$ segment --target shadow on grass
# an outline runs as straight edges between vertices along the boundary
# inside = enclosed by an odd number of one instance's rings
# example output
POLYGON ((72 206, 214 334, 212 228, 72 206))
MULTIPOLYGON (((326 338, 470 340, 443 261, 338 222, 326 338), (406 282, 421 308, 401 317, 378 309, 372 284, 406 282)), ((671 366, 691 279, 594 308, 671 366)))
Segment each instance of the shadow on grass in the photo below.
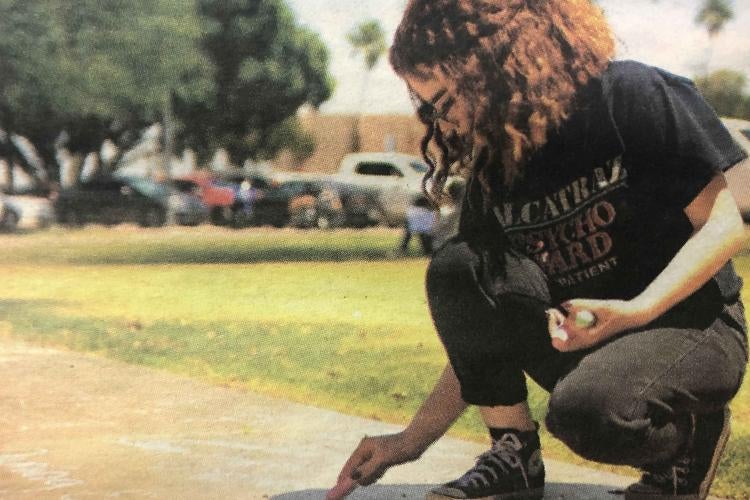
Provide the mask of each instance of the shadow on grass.
MULTIPOLYGON (((546 483, 544 498, 553 499, 589 500, 622 499, 621 495, 613 493, 619 489, 613 486, 579 483, 546 483)), ((426 493, 435 485, 419 484, 395 484, 393 485, 375 485, 355 490, 347 499, 352 500, 381 500, 385 499, 424 500, 426 493)), ((311 489, 294 492, 290 492, 272 496, 270 500, 320 500, 325 498, 326 490, 311 489)))
POLYGON ((234 264, 268 262, 302 262, 319 261, 390 260, 394 258, 399 236, 393 233, 270 233, 266 235, 229 235, 213 233, 166 236, 161 235, 121 234, 104 232, 81 235, 77 238, 34 238, 19 241, 12 251, 0 256, 0 264, 60 264, 93 265, 182 264, 234 264))
POLYGON ((184 246, 174 247, 163 245, 154 245, 149 248, 134 248, 122 253, 92 253, 79 255, 68 259, 68 263, 80 265, 110 265, 114 264, 127 265, 142 264, 146 265, 155 264, 246 264, 266 262, 322 262, 357 261, 365 260, 369 261, 392 260, 393 256, 390 250, 382 248, 343 248, 333 245, 298 245, 286 247, 253 247, 223 246, 219 244, 213 247, 201 246, 184 246))
POLYGON ((133 364, 143 365, 187 375, 218 384, 242 387, 317 405, 333 404, 343 411, 363 405, 411 415, 426 396, 441 367, 438 342, 427 345, 417 338, 404 340, 399 332, 387 327, 376 326, 366 330, 356 323, 300 323, 217 321, 213 322, 141 321, 131 318, 94 318, 55 313, 54 307, 63 301, 0 301, 0 316, 12 325, 11 332, 14 337, 34 343, 99 354, 133 364))

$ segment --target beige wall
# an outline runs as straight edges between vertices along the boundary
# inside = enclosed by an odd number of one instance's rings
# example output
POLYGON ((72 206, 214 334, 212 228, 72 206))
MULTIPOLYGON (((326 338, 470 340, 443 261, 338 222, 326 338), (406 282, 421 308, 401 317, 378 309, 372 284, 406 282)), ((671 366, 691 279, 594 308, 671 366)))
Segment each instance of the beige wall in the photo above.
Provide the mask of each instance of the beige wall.
MULTIPOLYGON (((284 170, 293 170, 330 173, 336 171, 341 158, 350 151, 352 128, 356 121, 355 115, 329 115, 310 112, 299 117, 303 127, 314 135, 317 147, 313 156, 298 166, 289 154, 282 154, 274 163, 274 167, 284 170)), ((360 120, 359 124, 361 151, 384 151, 387 136, 392 136, 395 142, 395 151, 419 155, 419 144, 424 132, 424 127, 414 116, 402 115, 365 115, 360 120)))

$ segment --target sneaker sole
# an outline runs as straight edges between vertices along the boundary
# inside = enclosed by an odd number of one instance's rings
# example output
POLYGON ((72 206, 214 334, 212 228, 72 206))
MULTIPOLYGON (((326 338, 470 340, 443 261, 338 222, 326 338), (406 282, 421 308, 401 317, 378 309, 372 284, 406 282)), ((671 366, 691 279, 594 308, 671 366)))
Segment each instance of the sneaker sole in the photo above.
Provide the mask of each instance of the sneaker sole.
POLYGON ((706 476, 700 485, 698 493, 679 495, 671 495, 630 492, 626 491, 624 496, 624 500, 657 500, 662 499, 685 500, 705 500, 708 496, 709 491, 715 477, 721 457, 725 449, 731 430, 731 412, 727 406, 724 410, 724 422, 722 430, 717 441, 711 461, 706 476))
MULTIPOLYGON (((544 487, 535 489, 497 495, 481 497, 477 497, 469 500, 540 500, 544 498, 544 487)), ((462 500, 455 497, 451 497, 436 493, 430 492, 426 495, 425 500, 462 500)))

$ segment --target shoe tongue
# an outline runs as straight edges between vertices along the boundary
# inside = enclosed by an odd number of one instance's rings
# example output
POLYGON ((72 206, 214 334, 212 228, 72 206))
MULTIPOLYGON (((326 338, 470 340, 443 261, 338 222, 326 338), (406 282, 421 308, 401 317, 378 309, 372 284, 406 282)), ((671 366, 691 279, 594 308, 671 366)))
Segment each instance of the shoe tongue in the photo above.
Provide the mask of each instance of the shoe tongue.
POLYGON ((489 432, 493 443, 498 440, 503 439, 501 438, 507 434, 512 434, 517 436, 522 442, 527 440, 536 431, 521 431, 517 429, 511 428, 489 428, 489 432))

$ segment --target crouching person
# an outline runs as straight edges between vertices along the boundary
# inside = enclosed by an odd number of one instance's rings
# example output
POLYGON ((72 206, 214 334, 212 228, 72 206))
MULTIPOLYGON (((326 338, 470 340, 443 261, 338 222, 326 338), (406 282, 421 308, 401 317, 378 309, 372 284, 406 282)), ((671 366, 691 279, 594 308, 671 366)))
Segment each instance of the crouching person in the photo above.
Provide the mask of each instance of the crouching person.
POLYGON ((728 404, 740 388, 748 357, 740 281, 729 259, 742 247, 745 228, 722 174, 745 157, 689 80, 636 62, 613 61, 613 38, 599 9, 587 0, 480 0, 410 0, 389 56, 394 69, 406 81, 426 130, 422 152, 430 165, 429 190, 436 197, 447 177, 459 170, 468 179, 458 235, 437 250, 429 266, 426 289, 435 326, 449 360, 433 391, 403 433, 365 438, 344 466, 330 499, 343 497, 357 484, 371 484, 393 465, 416 459, 471 405, 478 405, 492 445, 466 473, 433 490, 428 498, 543 498, 544 471, 537 430, 527 404, 526 375, 551 393, 545 425, 551 433, 588 460, 639 467, 643 477, 625 491, 625 499, 706 499, 731 428, 728 404))

